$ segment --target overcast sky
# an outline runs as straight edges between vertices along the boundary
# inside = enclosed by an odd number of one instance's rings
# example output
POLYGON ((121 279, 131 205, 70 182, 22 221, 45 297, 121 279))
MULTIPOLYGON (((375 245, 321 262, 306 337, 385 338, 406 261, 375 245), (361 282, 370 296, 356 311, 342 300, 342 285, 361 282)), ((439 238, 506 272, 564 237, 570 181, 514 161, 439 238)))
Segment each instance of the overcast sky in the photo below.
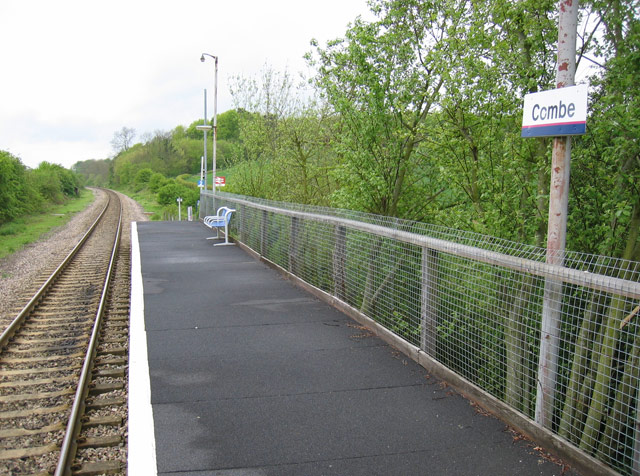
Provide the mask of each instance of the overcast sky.
POLYGON ((209 117, 212 113, 214 63, 210 58, 203 64, 198 58, 204 52, 219 56, 218 114, 233 107, 227 80, 234 75, 256 76, 267 63, 277 71, 299 72, 307 70, 303 55, 311 49, 309 42, 314 37, 324 46, 328 40, 344 36, 348 24, 358 16, 372 18, 365 0, 189 0, 175 1, 153 0, 112 0, 99 2, 86 0, 0 0, 0 150, 8 150, 30 168, 45 160, 68 167, 81 160, 107 158, 113 154, 110 142, 115 132, 125 126, 136 130, 138 140, 143 134, 189 124, 203 115, 203 88, 209 91, 209 117))

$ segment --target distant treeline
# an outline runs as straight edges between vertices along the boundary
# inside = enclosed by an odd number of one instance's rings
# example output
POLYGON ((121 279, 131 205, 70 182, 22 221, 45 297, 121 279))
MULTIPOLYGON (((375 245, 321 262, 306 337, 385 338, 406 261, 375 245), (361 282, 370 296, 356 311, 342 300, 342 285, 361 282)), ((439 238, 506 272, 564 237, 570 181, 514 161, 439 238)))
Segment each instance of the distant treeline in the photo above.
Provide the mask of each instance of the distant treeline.
POLYGON ((50 203, 60 204, 68 197, 77 196, 80 179, 74 172, 59 165, 43 162, 35 169, 30 169, 23 164, 19 158, 6 151, 0 151, 0 225, 12 220, 20 215, 37 212, 50 203))
MULTIPOLYGON (((180 125, 168 132, 157 131, 152 134, 144 134, 139 142, 129 146, 128 142, 133 142, 134 130, 125 128, 115 134, 113 143, 118 143, 114 159, 79 161, 71 168, 83 177, 86 184, 100 186, 133 184, 139 171, 145 169, 149 169, 166 177, 174 177, 184 174, 197 174, 200 170, 203 153, 203 132, 197 130, 195 126, 203 124, 203 119, 193 121, 188 127, 180 125), (121 136, 126 133, 130 134, 126 141, 121 136)), ((239 125, 239 116, 247 113, 243 111, 230 110, 218 116, 217 155, 218 168, 227 167, 240 160, 242 152, 239 125)), ((212 131, 208 131, 208 156, 210 169, 213 152, 212 131)))
MULTIPOLYGON (((146 190, 153 193, 158 204, 163 206, 163 217, 178 216, 176 197, 182 198, 182 206, 185 211, 188 206, 196 207, 199 197, 199 191, 196 182, 185 180, 185 177, 200 174, 201 160, 204 153, 203 142, 203 132, 197 130, 196 126, 203 124, 203 119, 198 119, 186 127, 181 125, 168 132, 158 131, 152 134, 144 134, 141 138, 141 142, 134 143, 135 130, 124 127, 115 133, 112 143, 116 153, 113 159, 79 161, 71 169, 80 176, 86 185, 123 187, 135 192, 146 190)), ((248 112, 241 110, 231 110, 219 115, 217 119, 218 132, 217 139, 217 169, 226 168, 242 161, 244 152, 239 126, 241 116, 251 116, 248 112)), ((212 165, 213 147, 212 132, 208 131, 208 163, 209 173, 212 165)))

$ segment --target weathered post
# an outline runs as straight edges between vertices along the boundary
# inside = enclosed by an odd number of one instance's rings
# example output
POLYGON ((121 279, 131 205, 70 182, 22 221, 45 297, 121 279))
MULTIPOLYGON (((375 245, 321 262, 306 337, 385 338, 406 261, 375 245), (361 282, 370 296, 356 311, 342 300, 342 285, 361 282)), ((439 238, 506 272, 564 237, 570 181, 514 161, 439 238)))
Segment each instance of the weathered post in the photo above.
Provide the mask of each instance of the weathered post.
POLYGON ((241 204, 236 207, 238 212, 238 218, 237 222, 238 230, 238 234, 242 243, 247 243, 246 231, 245 224, 245 205, 241 204))
MULTIPOLYGON (((540 339, 540 354, 538 368, 537 393, 535 415, 536 422, 545 427, 550 429, 552 420, 559 348, 560 319, 562 302, 562 282, 548 278, 545 283, 542 321, 540 339)), ((571 138, 567 136, 554 138, 553 144, 546 262, 553 265, 563 266, 566 240, 566 233, 571 149, 571 138)), ((556 83, 557 89, 574 85, 576 64, 575 58, 578 9, 578 0, 561 0, 559 4, 558 45, 556 83)))
POLYGON ((342 301, 346 301, 346 227, 342 226, 336 226, 335 231, 335 240, 333 258, 333 269, 334 291, 335 296, 342 301))
POLYGON ((289 270, 293 275, 299 276, 299 238, 300 220, 296 217, 292 217, 291 220, 290 241, 289 244, 289 270))
POLYGON ((426 247, 422 247, 421 280, 421 349, 430 356, 435 357, 436 352, 437 318, 437 283, 438 251, 426 247))
POLYGON ((261 218, 260 237, 260 252, 261 256, 265 256, 267 249, 267 239, 268 217, 268 213, 266 210, 262 210, 261 218))

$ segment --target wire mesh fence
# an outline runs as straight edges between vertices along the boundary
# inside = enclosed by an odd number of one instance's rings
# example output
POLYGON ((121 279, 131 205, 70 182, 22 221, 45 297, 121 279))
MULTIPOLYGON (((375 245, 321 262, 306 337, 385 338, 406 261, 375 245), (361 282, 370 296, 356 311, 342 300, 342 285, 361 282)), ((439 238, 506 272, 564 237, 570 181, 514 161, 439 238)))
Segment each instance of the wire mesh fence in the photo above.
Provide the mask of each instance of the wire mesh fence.
POLYGON ((546 250, 490 237, 435 226, 349 211, 276 202, 222 193, 201 196, 201 216, 215 214, 216 207, 228 206, 237 210, 231 225, 233 235, 262 256, 363 313, 458 374, 624 475, 640 471, 640 434, 638 401, 640 372, 640 263, 567 251, 563 257, 564 266, 546 264, 546 250))

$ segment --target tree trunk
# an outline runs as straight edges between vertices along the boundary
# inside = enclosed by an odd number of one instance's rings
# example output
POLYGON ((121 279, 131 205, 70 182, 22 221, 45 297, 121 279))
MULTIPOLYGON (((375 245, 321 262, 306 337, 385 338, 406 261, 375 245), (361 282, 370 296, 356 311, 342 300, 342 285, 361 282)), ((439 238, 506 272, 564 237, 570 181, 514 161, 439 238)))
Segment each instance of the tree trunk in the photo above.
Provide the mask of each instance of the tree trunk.
POLYGON ((523 408, 526 368, 525 356, 526 346, 526 328, 525 324, 526 312, 529 297, 532 293, 534 277, 527 273, 523 278, 518 292, 511 306, 511 310, 505 324, 506 377, 505 390, 505 402, 518 410, 523 408))
POLYGON ((585 388, 585 380, 588 374, 593 353, 594 340, 601 322, 601 315, 607 298, 603 293, 595 292, 588 307, 585 312, 579 334, 576 340, 573 361, 565 398, 564 408, 560 416, 559 435, 577 444, 582 434, 582 425, 587 408, 584 398, 586 392, 590 395, 590 391, 585 388))

